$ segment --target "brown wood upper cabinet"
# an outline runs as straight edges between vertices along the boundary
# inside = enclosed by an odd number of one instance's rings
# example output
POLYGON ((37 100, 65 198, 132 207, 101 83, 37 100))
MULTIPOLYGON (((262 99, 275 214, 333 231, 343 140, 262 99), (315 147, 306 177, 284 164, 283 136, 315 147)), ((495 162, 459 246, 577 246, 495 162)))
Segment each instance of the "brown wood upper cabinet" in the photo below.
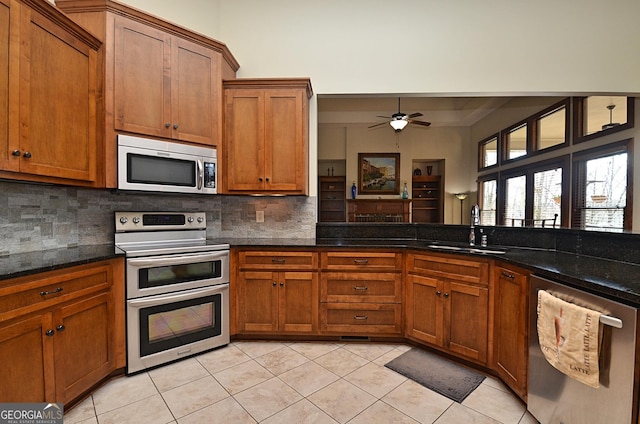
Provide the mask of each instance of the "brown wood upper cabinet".
POLYGON ((221 56, 218 52, 132 20, 118 17, 115 21, 114 48, 115 61, 114 84, 115 128, 122 131, 209 145, 219 145, 221 140, 222 105, 221 92, 221 56))
POLYGON ((225 45, 217 41, 112 0, 58 0, 55 4, 77 22, 92 31, 104 44, 99 58, 102 72, 100 79, 102 94, 98 114, 106 159, 103 169, 107 187, 117 187, 116 134, 122 132, 217 147, 221 156, 222 145, 222 78, 233 79, 239 66, 225 45))
POLYGON ((100 42, 46 1, 16 0, 0 0, 0 69, 0 178, 6 178, 89 186, 99 186, 102 182, 98 179, 96 149, 97 134, 96 123, 97 55, 100 42))
POLYGON ((308 194, 308 101, 312 94, 310 79, 237 79, 224 82, 225 100, 225 139, 223 181, 224 192, 231 194, 267 193, 280 194, 308 194))

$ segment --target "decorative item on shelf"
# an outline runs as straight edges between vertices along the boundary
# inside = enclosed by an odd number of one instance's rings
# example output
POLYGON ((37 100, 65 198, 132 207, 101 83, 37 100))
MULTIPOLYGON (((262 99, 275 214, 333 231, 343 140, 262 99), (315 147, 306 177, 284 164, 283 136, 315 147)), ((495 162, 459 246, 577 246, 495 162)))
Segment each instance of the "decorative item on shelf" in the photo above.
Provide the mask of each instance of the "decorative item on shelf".
POLYGON ((404 186, 402 194, 402 199, 408 199, 409 195, 408 194, 407 182, 404 182, 404 186))
POLYGON ((458 200, 460 200, 461 205, 460 216, 460 224, 462 224, 463 218, 463 203, 466 198, 467 198, 468 194, 466 193, 456 193, 455 196, 458 200))
POLYGON ((426 167, 427 175, 430 176, 431 176, 433 170, 433 166, 429 165, 426 167))
POLYGON ((355 199, 356 197, 357 187, 356 189, 356 184, 354 181, 353 184, 351 188, 351 195, 352 199, 355 199))
POLYGON ((421 170, 419 168, 415 168, 417 169, 414 169, 413 174, 415 176, 421 176, 422 174, 421 170))

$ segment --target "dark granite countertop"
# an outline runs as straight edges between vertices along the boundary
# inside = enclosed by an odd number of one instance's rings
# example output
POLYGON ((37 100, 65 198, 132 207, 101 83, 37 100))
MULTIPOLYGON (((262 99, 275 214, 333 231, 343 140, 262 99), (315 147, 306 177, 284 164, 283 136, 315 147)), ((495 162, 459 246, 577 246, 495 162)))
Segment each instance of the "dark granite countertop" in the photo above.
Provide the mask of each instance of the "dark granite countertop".
POLYGON ((119 256, 123 256, 123 252, 119 251, 113 244, 105 244, 101 245, 90 245, 67 248, 54 249, 35 252, 23 253, 0 257, 0 280, 8 279, 73 266, 114 258, 119 256))
MULTIPOLYGON (((445 251, 428 247, 433 244, 441 244, 464 247, 465 243, 397 238, 311 238, 307 239, 285 238, 219 238, 211 240, 216 242, 227 243, 232 247, 245 248, 257 247, 286 248, 346 247, 355 248, 386 248, 409 249, 481 257, 488 257, 528 269, 539 276, 547 278, 615 300, 635 306, 640 306, 640 264, 559 251, 551 249, 492 246, 490 248, 501 248, 505 250, 505 254, 495 254, 464 251, 445 251)), ((122 252, 110 244, 82 246, 28 253, 23 253, 0 257, 0 280, 18 277, 122 256, 122 252)))
POLYGON ((552 249, 524 248, 509 246, 490 246, 489 249, 503 249, 505 254, 478 253, 466 251, 448 251, 428 247, 437 244, 466 247, 464 243, 395 238, 360 238, 302 239, 275 239, 219 239, 218 241, 227 243, 233 247, 269 247, 276 248, 299 247, 340 247, 363 248, 389 248, 410 249, 441 253, 487 257, 525 268, 542 277, 551 279, 613 300, 640 307, 640 265, 632 263, 558 251, 552 249))

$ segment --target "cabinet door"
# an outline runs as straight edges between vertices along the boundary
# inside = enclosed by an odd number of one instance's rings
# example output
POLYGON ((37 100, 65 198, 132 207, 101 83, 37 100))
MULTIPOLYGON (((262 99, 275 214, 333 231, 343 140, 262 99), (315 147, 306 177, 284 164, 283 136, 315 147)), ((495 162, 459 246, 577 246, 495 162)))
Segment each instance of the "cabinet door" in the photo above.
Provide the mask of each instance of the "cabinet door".
POLYGON ((447 282, 444 287, 443 297, 445 302, 444 324, 445 328, 445 340, 444 347, 455 353, 482 363, 486 363, 488 346, 488 292, 487 288, 454 282, 447 282))
POLYGON ((19 7, 11 0, 0 0, 0 170, 19 171, 20 156, 13 156, 13 151, 20 151, 19 139, 17 135, 18 123, 18 103, 19 59, 18 61, 19 38, 16 31, 19 27, 19 7))
POLYGON ((278 277, 279 305, 279 330, 285 332, 303 332, 308 333, 316 331, 318 327, 318 276, 316 272, 279 272, 278 277))
POLYGON ((2 378, 2 384, 0 384, 0 402, 52 402, 57 401, 55 394, 55 382, 53 343, 54 336, 51 314, 45 313, 28 318, 8 326, 4 325, 0 330, 0 374, 2 378), (50 331, 49 336, 46 331, 50 331))
POLYGON ((493 294, 495 302, 494 335, 493 340, 493 354, 494 362, 493 367, 505 383, 522 397, 526 396, 526 387, 528 343, 527 338, 527 299, 528 295, 527 276, 507 268, 495 267, 495 286, 493 294))
POLYGON ((248 271, 239 273, 238 289, 239 311, 239 327, 241 332, 274 332, 278 330, 278 298, 277 281, 278 277, 277 273, 270 272, 266 271, 262 272, 252 272, 248 271))
POLYGON ((303 90, 266 90, 265 99, 265 172, 265 189, 276 191, 290 191, 303 190, 305 185, 305 173, 303 167, 307 167, 306 157, 303 113, 306 109, 303 105, 303 90))
POLYGON ((23 6, 21 10, 20 91, 20 144, 22 152, 20 171, 24 173, 87 181, 94 181, 96 177, 96 58, 97 52, 49 19, 23 6))
POLYGON ((113 361, 113 348, 112 335, 114 331, 110 317, 114 316, 113 305, 110 294, 104 293, 93 297, 67 305, 54 313, 54 325, 56 333, 54 338, 56 367, 56 400, 64 402, 76 398, 114 370, 113 361))
POLYGON ((407 276, 409 280, 406 289, 406 331, 408 336, 415 339, 439 346, 443 345, 444 338, 443 329, 443 317, 444 305, 442 301, 442 283, 436 279, 427 277, 412 275, 407 276))
POLYGON ((173 138, 208 145, 216 145, 220 143, 221 132, 221 99, 220 54, 211 50, 179 38, 175 37, 172 39, 171 68, 171 84, 172 98, 171 114, 173 134, 173 138))
POLYGON ((171 44, 169 34, 123 18, 115 18, 115 37, 114 55, 115 59, 114 80, 115 129, 119 130, 167 138, 171 137, 173 123, 171 119, 171 91, 170 70, 171 44))
POLYGON ((229 191, 259 191, 264 190, 265 184, 264 178, 265 172, 264 166, 265 162, 264 128, 265 128, 264 93, 260 90, 244 90, 227 89, 225 95, 225 147, 224 151, 226 156, 225 165, 226 184, 229 191))

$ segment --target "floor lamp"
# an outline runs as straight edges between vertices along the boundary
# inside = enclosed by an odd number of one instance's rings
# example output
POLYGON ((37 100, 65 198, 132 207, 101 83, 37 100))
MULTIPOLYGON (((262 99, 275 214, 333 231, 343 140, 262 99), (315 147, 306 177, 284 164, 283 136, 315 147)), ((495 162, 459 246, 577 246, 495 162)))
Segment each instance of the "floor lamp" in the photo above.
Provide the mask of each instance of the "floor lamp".
POLYGON ((467 193, 459 193, 455 194, 455 197, 460 200, 460 205, 461 203, 460 209, 461 207, 460 214, 460 224, 462 224, 463 216, 463 203, 464 201, 467 197, 467 193))

